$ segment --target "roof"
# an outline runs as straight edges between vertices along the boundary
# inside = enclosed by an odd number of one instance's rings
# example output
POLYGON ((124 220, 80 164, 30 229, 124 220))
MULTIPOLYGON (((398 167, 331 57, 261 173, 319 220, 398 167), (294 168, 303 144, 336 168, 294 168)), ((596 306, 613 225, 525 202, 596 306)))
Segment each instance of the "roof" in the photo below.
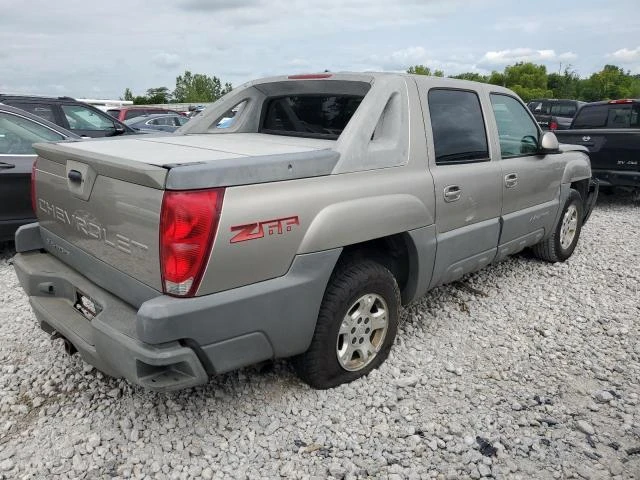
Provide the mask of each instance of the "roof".
POLYGON ((0 93, 0 102, 4 100, 32 100, 39 101, 37 100, 58 101, 62 102, 66 101, 70 101, 77 102, 77 100, 71 97, 65 96, 56 97, 39 95, 30 95, 8 94, 4 94, 0 93))

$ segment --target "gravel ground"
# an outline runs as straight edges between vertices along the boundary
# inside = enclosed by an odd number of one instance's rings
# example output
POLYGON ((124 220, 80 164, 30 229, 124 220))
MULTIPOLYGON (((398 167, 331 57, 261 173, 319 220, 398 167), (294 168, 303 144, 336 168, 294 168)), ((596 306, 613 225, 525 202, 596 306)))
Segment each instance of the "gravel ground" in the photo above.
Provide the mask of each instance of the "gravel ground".
POLYGON ((298 381, 285 361, 262 365, 212 379, 206 386, 171 394, 156 394, 104 376, 75 356, 65 356, 60 339, 53 342, 36 325, 9 261, 13 252, 5 246, 0 255, 0 478, 339 478, 564 478, 640 478, 640 289, 640 200, 629 195, 601 198, 573 257, 564 264, 545 264, 523 254, 437 290, 405 310, 397 341, 387 362, 369 377, 329 391, 313 391, 298 381))

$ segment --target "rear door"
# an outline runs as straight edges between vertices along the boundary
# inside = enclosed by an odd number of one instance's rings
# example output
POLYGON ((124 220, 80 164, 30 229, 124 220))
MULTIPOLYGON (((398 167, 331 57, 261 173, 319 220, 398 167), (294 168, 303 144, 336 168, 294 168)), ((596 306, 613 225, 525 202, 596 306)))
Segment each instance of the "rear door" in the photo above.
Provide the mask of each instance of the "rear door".
POLYGON ((490 97, 500 149, 500 164, 502 176, 500 188, 502 192, 502 214, 503 225, 500 239, 499 258, 503 257, 537 242, 553 220, 558 207, 560 184, 564 166, 559 155, 543 155, 538 153, 540 130, 527 108, 516 97, 503 93, 490 93, 490 97))
POLYGON ((617 170, 640 171, 640 160, 637 155, 640 150, 640 105, 631 102, 626 103, 611 103, 585 106, 579 111, 572 125, 572 129, 562 135, 560 140, 564 143, 583 145, 589 149, 592 168, 598 170, 617 170))
MULTIPOLYGON (((31 144, 38 142, 64 140, 63 136, 43 125, 16 114, 2 111, 0 115, 0 228, 2 223, 8 223, 15 224, 15 220, 24 220, 34 218, 34 214, 31 207, 30 188, 30 177, 33 163, 36 156, 31 144)), ((4 235, 0 231, 0 237, 4 235)))
POLYGON ((427 127, 430 159, 429 164, 434 181, 436 209, 437 246, 435 265, 431 287, 452 281, 469 272, 479 269, 491 262, 495 257, 500 228, 499 220, 501 208, 501 172, 499 163, 492 161, 488 144, 486 124, 478 94, 473 91, 445 88, 433 88, 420 94, 424 103, 429 106, 425 109, 425 123, 427 127))

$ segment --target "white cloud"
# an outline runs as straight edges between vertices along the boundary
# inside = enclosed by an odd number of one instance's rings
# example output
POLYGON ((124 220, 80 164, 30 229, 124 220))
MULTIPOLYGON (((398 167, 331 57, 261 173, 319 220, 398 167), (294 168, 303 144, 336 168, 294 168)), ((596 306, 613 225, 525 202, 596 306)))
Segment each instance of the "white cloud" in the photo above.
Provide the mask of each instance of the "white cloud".
POLYGON ((157 54, 153 58, 153 63, 157 66, 161 68, 168 69, 173 69, 181 64, 179 55, 171 53, 166 52, 162 52, 157 54))
POLYGON ((572 52, 566 52, 559 55, 558 54, 558 59, 561 60, 573 60, 577 59, 578 55, 572 52))
POLYGON ((547 62, 557 60, 571 60, 577 58, 576 54, 572 52, 565 52, 557 55, 554 50, 550 49, 537 50, 528 48, 516 48, 497 51, 487 51, 478 63, 481 66, 494 67, 504 66, 518 62, 547 62))
POLYGON ((627 63, 638 61, 640 60, 640 45, 638 48, 632 49, 623 48, 616 51, 608 55, 608 56, 613 58, 620 62, 627 63))

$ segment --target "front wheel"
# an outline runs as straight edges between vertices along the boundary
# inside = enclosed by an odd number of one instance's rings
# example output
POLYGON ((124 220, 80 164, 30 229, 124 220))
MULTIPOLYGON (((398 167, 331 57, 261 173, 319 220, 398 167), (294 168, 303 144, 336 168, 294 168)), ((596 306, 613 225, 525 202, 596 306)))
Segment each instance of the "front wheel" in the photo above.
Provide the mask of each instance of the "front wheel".
POLYGON ((295 359, 294 363, 300 378, 314 388, 322 389, 331 388, 354 380, 367 374, 385 361, 396 336, 400 303, 400 292, 394 276, 388 269, 376 262, 368 260, 339 267, 330 280, 322 302, 313 338, 309 350, 295 359))
POLYGON ((533 252, 537 257, 550 262, 563 262, 571 256, 576 247, 581 232, 583 216, 583 208, 582 199, 580 195, 577 191, 572 189, 568 198, 564 206, 558 222, 550 236, 533 247, 533 252))

